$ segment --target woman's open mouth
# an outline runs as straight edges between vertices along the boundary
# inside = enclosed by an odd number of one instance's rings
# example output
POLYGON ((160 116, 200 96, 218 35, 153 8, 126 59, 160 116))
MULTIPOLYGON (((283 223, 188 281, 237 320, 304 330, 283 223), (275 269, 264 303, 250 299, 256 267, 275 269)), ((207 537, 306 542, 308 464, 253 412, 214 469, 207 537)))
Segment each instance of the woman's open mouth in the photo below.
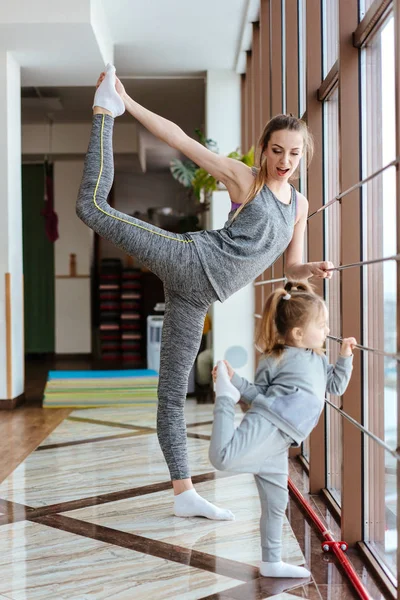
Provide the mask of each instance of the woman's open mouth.
POLYGON ((278 175, 282 177, 286 175, 288 174, 286 173, 288 173, 290 169, 285 169, 277 168, 278 175))

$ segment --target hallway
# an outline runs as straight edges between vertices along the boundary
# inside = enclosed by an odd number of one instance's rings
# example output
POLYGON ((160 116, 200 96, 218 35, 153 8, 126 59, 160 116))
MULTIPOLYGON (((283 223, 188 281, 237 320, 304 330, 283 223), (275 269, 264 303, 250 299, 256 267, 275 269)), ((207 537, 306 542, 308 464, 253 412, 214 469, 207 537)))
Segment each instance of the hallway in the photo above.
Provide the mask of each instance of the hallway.
MULTIPOLYGON (((236 522, 214 522, 201 519, 179 519, 173 516, 170 485, 155 431, 155 410, 137 407, 76 410, 45 410, 28 405, 5 415, 11 425, 13 420, 29 419, 33 409, 37 411, 36 425, 31 432, 41 444, 33 451, 34 440, 29 435, 24 439, 29 456, 0 483, 0 597, 13 600, 28 599, 76 600, 91 599, 254 599, 275 598, 344 599, 356 597, 332 558, 322 554, 318 537, 293 500, 289 504, 284 533, 284 559, 294 564, 308 564, 312 572, 311 581, 260 578, 258 573, 259 549, 258 517, 259 500, 252 476, 216 473, 209 463, 207 454, 213 406, 188 399, 186 409, 190 458, 197 490, 210 501, 231 508, 236 517, 236 522)), ((351 551, 352 560, 374 599, 384 598, 355 552, 351 551)), ((309 500, 337 537, 340 531, 319 497, 313 496, 309 500)), ((305 493, 309 482, 301 466, 292 459, 290 467, 292 480, 305 493)), ((11 464, 3 451, 2 469, 11 464)), ((24 451, 19 442, 8 447, 18 447, 21 457, 24 451)), ((3 419, 1 426, 2 440, 6 434, 3 419)), ((238 408, 237 423, 242 418, 238 408)))

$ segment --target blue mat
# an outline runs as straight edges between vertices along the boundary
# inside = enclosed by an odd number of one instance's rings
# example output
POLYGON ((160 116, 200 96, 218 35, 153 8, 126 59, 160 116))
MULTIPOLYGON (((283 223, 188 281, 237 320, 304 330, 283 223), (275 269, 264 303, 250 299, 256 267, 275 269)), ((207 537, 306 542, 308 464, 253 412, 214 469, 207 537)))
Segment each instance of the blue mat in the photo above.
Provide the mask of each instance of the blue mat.
POLYGON ((104 370, 76 371, 49 371, 48 376, 48 380, 57 379, 85 379, 104 378, 141 377, 158 376, 157 371, 144 369, 142 370, 104 370))

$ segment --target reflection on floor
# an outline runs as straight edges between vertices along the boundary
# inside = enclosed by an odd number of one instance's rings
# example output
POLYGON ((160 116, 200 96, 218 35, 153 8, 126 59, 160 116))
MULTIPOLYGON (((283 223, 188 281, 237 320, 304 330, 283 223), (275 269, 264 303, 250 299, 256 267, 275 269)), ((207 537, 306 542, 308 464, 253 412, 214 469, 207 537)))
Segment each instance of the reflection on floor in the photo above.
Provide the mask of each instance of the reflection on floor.
MULTIPOLYGON (((346 599, 355 597, 333 560, 320 552, 320 541, 296 505, 291 500, 284 528, 284 559, 294 564, 308 564, 312 571, 310 580, 277 580, 259 577, 259 500, 252 476, 215 472, 208 460, 208 444, 212 420, 212 405, 200 405, 189 399, 186 408, 190 462, 197 490, 209 500, 232 510, 237 518, 234 522, 214 522, 203 519, 178 519, 172 515, 172 493, 167 470, 158 443, 155 429, 156 417, 154 409, 136 407, 115 409, 105 408, 72 411, 0 485, 0 597, 13 600, 160 599, 253 599, 274 598, 346 599)), ((291 467, 291 476, 302 486, 304 476, 295 462, 291 467)), ((384 598, 364 569, 364 580, 369 579, 372 598, 384 598)), ((327 509, 314 498, 314 507, 322 514, 327 509)), ((238 408, 237 423, 242 418, 238 408)))

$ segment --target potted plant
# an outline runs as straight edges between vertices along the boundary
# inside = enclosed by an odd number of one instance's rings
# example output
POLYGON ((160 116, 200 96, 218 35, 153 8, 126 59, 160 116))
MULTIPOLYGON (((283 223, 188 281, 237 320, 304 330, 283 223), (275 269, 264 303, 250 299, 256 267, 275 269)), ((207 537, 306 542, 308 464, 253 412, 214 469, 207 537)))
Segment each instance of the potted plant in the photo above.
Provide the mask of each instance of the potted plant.
MULTIPOLYGON (((205 205, 208 196, 214 191, 221 188, 221 184, 211 175, 204 169, 199 167, 192 161, 188 159, 187 160, 173 159, 170 163, 170 170, 174 178, 185 187, 187 188, 190 196, 194 195, 201 204, 205 205)), ((254 147, 251 147, 246 154, 240 154, 237 150, 230 153, 228 157, 236 160, 240 160, 250 167, 254 165, 254 147)), ((216 142, 211 139, 206 139, 203 133, 198 129, 195 130, 199 140, 205 147, 214 152, 218 153, 218 147, 216 142)))

